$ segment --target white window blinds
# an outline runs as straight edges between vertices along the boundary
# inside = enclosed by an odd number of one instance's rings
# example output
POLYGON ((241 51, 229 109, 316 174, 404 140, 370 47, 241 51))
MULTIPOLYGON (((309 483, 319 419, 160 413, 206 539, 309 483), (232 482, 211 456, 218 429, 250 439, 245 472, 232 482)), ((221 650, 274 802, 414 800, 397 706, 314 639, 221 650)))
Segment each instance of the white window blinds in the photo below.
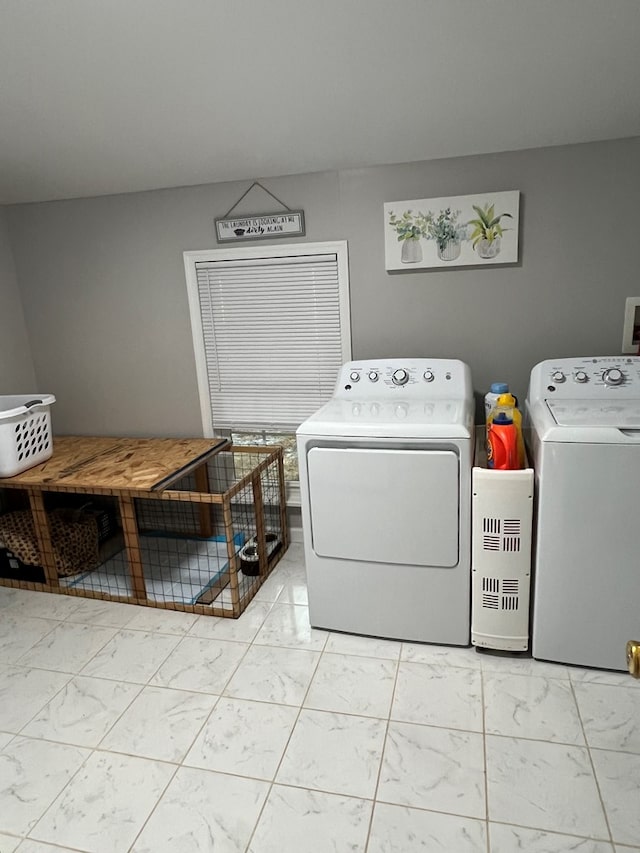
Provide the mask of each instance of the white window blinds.
POLYGON ((330 397, 344 356, 339 267, 337 254, 317 254, 196 261, 195 267, 213 430, 293 430, 330 397))

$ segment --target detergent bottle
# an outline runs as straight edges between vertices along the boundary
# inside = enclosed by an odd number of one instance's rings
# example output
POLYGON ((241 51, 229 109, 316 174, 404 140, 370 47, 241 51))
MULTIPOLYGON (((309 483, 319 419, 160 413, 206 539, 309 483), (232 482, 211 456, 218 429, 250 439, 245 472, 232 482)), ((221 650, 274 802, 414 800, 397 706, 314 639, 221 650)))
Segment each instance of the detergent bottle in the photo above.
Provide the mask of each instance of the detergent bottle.
POLYGON ((517 468, 525 468, 525 453, 522 429, 522 415, 520 411, 517 407, 517 400, 511 393, 506 393, 498 396, 496 405, 489 414, 487 418, 487 442, 489 428, 496 414, 500 411, 504 412, 508 419, 512 420, 515 426, 517 438, 517 468))
POLYGON ((505 407, 495 407, 494 414, 488 429, 487 446, 487 464, 490 469, 510 470, 519 469, 517 450, 517 430, 514 422, 505 407))
POLYGON ((505 382, 495 382, 491 384, 489 392, 487 392, 484 398, 485 418, 488 426, 489 415, 497 404, 500 395, 509 393, 509 385, 505 382))

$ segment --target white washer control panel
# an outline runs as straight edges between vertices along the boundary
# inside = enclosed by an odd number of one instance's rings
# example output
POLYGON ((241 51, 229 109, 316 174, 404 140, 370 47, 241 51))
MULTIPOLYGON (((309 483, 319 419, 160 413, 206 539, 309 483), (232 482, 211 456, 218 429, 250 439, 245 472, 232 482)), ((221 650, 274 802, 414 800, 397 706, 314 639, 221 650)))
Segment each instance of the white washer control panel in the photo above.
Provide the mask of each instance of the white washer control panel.
POLYGON ((363 400, 372 399, 380 400, 401 396, 406 399, 465 399, 472 393, 469 367, 457 359, 388 359, 386 360, 365 360, 348 362, 341 368, 334 393, 334 397, 363 400))
POLYGON ((612 400, 630 400, 640 399, 640 357, 624 356, 571 358, 548 360, 536 365, 531 374, 528 399, 532 402, 536 400, 612 400))

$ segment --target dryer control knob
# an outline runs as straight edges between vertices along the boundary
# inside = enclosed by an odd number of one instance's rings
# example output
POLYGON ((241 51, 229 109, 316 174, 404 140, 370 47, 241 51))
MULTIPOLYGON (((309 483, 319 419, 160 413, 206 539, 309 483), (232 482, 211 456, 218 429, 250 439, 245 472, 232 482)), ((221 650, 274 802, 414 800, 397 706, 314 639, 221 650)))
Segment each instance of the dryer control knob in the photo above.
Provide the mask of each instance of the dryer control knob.
POLYGON ((435 376, 432 370, 428 370, 424 372, 423 376, 425 381, 430 382, 434 381, 435 377, 435 376))
POLYGON ((392 375, 392 380, 395 385, 402 386, 408 382, 409 376, 407 370, 403 369, 399 369, 394 371, 392 375))
POLYGON ((566 380, 565 374, 561 371, 554 371, 552 375, 552 380, 556 383, 562 383, 566 380))
POLYGON ((350 373, 350 380, 353 382, 358 382, 360 378, 360 374, 354 371, 350 373))
POLYGON ((588 376, 586 372, 582 371, 577 371, 574 376, 575 381, 579 383, 586 383, 588 380, 588 376))
POLYGON ((605 384, 613 386, 619 385, 623 383, 624 379, 624 374, 619 369, 615 368, 611 368, 603 371, 602 377, 605 384))
POLYGON ((371 371, 368 373, 368 377, 371 382, 377 382, 379 377, 379 374, 375 371, 371 371))

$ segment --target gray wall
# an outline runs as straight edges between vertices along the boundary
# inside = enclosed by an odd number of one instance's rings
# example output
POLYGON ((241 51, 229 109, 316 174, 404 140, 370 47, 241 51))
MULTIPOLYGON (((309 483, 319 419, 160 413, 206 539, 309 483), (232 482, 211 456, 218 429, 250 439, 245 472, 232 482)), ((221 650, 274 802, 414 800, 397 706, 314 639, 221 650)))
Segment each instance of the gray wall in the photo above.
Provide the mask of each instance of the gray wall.
MULTIPOLYGON (((507 380, 523 398, 531 366, 547 357, 614 354, 620 352, 625 298, 640 294, 635 253, 638 230, 635 205, 640 197, 640 139, 287 177, 262 182, 291 207, 305 209, 308 241, 348 239, 350 260, 353 354, 355 358, 391 356, 459 357, 469 363, 479 397, 493 380, 507 380), (388 274, 384 269, 383 202, 513 189, 521 190, 521 260, 517 265, 388 274)), ((182 255, 184 250, 216 248, 213 219, 224 214, 248 187, 248 181, 81 200, 15 206, 8 209, 9 228, 39 384, 59 398, 53 411, 55 432, 167 435, 200 435, 201 427, 182 255)), ((265 212, 278 206, 256 187, 236 212, 265 212)))
POLYGON ((635 249, 639 241, 638 206, 640 199, 640 138, 599 144, 576 145, 352 171, 341 175, 341 205, 353 272, 354 350, 358 356, 391 355, 428 355, 460 358, 470 365, 476 391, 483 394, 493 380, 506 380, 524 400, 531 368, 542 359, 565 356, 618 354, 621 350, 625 297, 640 295, 640 284, 635 249), (515 266, 439 269, 421 273, 385 274, 382 229, 384 201, 520 189, 520 262, 515 266))
POLYGON ((13 256, 9 241, 5 210, 0 207, 0 395, 25 394, 37 391, 32 359, 17 282, 13 256))
MULTIPOLYGON (((55 433, 174 436, 202 435, 202 429, 182 252, 215 247, 214 217, 224 214, 248 187, 246 182, 11 207, 9 213, 11 234, 39 383, 58 397, 51 414, 55 433)), ((339 225, 334 219, 337 203, 337 175, 318 174, 270 181, 268 187, 292 207, 304 207, 313 229, 313 239, 334 239, 340 235, 339 225)), ((258 212, 261 206, 274 210, 275 201, 257 188, 246 199, 258 212)))

